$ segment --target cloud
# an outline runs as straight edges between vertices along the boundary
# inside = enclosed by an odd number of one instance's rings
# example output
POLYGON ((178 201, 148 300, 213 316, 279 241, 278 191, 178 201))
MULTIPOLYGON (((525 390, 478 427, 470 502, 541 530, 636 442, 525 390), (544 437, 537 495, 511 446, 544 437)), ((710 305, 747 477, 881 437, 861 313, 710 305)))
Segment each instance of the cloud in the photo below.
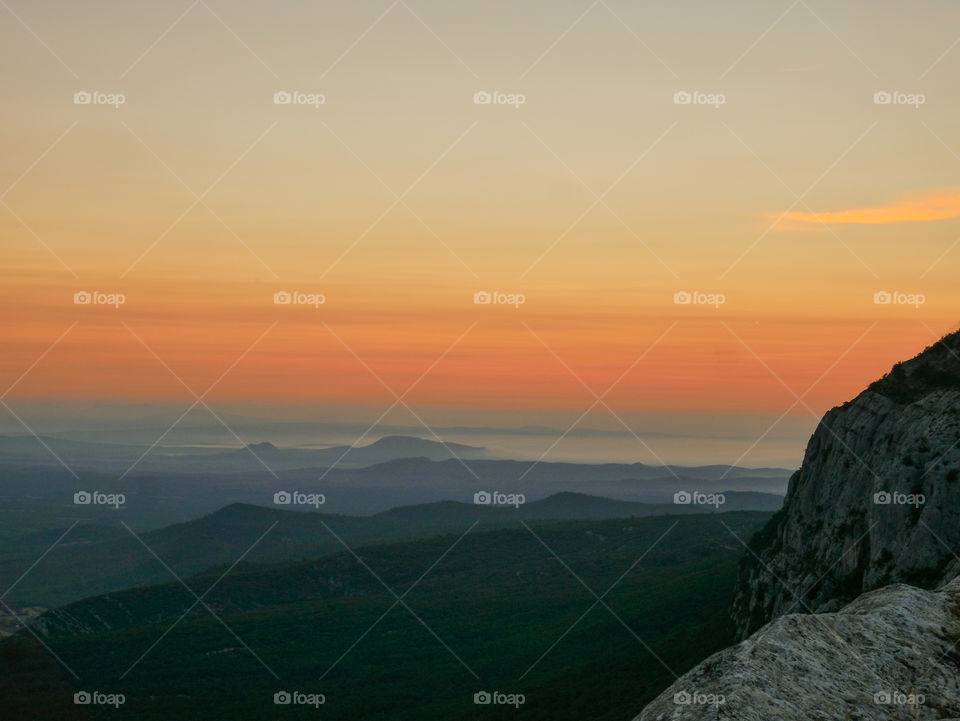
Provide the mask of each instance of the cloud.
POLYGON ((802 231, 807 230, 816 230, 810 224, 842 224, 882 225, 909 222, 933 221, 960 217, 960 189, 949 188, 933 191, 896 201, 888 205, 821 212, 807 212, 767 213, 766 217, 770 218, 780 230, 802 231))

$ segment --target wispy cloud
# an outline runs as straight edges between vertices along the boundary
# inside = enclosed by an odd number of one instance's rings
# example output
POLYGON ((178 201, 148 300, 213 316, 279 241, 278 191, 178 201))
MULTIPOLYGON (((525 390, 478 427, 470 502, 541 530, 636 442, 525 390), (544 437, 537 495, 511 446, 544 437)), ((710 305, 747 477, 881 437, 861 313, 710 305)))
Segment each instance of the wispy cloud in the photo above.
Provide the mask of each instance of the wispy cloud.
POLYGON ((820 226, 824 224, 848 224, 881 225, 900 223, 942 220, 960 217, 960 188, 948 188, 933 191, 898 200, 887 205, 846 209, 822 212, 798 211, 783 214, 769 213, 765 215, 775 223, 778 229, 795 231, 816 230, 813 225, 820 226))

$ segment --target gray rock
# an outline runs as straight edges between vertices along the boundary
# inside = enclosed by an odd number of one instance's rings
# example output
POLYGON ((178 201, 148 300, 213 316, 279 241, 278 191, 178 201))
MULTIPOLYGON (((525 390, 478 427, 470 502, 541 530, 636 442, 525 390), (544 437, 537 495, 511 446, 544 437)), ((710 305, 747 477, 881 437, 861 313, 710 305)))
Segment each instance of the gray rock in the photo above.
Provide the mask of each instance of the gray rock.
POLYGON ((960 653, 955 646, 960 640, 960 578, 940 591, 929 591, 899 583, 863 595, 835 614, 790 614, 779 617, 741 643, 712 656, 677 681, 642 712, 634 721, 713 721, 720 719, 751 721, 921 720, 960 718, 960 653))

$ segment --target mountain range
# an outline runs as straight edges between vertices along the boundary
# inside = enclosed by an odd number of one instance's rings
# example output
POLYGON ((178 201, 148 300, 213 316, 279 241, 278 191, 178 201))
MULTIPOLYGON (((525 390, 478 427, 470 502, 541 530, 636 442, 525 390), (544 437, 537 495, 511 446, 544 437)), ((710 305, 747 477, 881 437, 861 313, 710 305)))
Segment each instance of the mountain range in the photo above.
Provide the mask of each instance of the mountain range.
POLYGON ((155 448, 134 466, 147 447, 112 444, 95 444, 46 438, 0 436, 0 536, 67 526, 76 520, 116 525, 120 519, 141 532, 199 517, 232 503, 271 505, 275 493, 297 491, 322 495, 324 512, 357 515, 378 513, 392 508, 448 500, 471 502, 476 492, 523 493, 530 502, 558 493, 570 492, 652 504, 672 503, 675 492, 752 492, 783 495, 791 470, 772 468, 749 468, 719 465, 698 467, 633 464, 586 464, 469 458, 485 454, 483 449, 452 445, 419 438, 388 437, 355 449, 344 446, 319 450, 275 448, 271 443, 233 449, 155 448), (123 493, 126 502, 119 507, 73 504, 75 492, 123 493), (362 467, 342 467, 336 461, 348 450, 346 457, 362 467))
MULTIPOLYGON (((54 606, 118 589, 167 581, 171 572, 184 576, 232 562, 242 555, 247 563, 267 563, 320 557, 343 549, 341 541, 353 546, 429 537, 461 530, 475 524, 481 529, 515 527, 519 521, 622 519, 717 512, 721 509, 681 504, 645 504, 572 493, 561 493, 515 507, 479 505, 449 501, 395 508, 368 517, 296 511, 234 503, 204 517, 139 534, 115 525, 81 524, 69 528, 38 531, 8 540, 0 557, 0 577, 16 578, 29 568, 34 559, 43 553, 43 564, 22 579, 9 593, 6 601, 23 606, 54 606), (244 556, 247 547, 264 533, 260 542, 244 556)), ((727 491, 722 511, 758 510, 771 512, 779 508, 783 499, 776 495, 727 491)))
MULTIPOLYGON (((137 719, 275 717, 274 695, 286 687, 326 694, 325 719, 517 718, 606 721, 743 721, 960 719, 960 332, 944 338, 822 417, 798 470, 599 464, 534 463, 485 457, 482 447, 454 447, 423 439, 387 437, 362 448, 280 449, 268 443, 234 449, 166 449, 118 482, 116 471, 143 449, 69 442, 57 447, 77 462, 79 480, 21 439, 0 438, 4 495, 25 505, 5 507, 0 575, 18 579, 4 596, 31 626, 0 641, 0 700, 7 718, 35 720, 111 718, 109 709, 69 706, 79 668, 85 685, 125 694, 125 712, 137 719), (130 502, 112 509, 79 508, 67 500, 80 484, 127 493, 130 502), (485 688, 537 700, 529 706, 476 706, 485 688), (293 492, 325 496, 314 507, 272 502, 293 492), (696 493, 725 501, 712 506, 687 500, 696 493), (51 498, 60 498, 60 514, 42 515, 51 498), (345 451, 360 466, 332 467, 345 451)), ((284 716, 313 719, 317 709, 299 707, 284 716)), ((11 619, 1 619, 3 634, 17 629, 11 619)))

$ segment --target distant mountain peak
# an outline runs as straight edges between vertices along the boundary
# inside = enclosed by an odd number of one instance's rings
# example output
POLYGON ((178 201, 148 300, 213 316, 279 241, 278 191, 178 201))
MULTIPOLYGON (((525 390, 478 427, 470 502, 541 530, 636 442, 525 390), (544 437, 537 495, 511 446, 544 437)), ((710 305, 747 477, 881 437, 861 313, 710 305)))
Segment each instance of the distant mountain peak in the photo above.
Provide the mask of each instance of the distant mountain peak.
POLYGON ((445 446, 453 448, 457 448, 470 449, 476 451, 480 451, 484 448, 439 440, 424 439, 419 437, 403 435, 386 435, 363 448, 372 449, 394 449, 398 448, 403 449, 407 448, 416 449, 427 447, 445 446))
POLYGON ((280 450, 273 443, 266 441, 262 441, 262 442, 247 444, 246 448, 253 451, 268 452, 276 452, 280 450))

